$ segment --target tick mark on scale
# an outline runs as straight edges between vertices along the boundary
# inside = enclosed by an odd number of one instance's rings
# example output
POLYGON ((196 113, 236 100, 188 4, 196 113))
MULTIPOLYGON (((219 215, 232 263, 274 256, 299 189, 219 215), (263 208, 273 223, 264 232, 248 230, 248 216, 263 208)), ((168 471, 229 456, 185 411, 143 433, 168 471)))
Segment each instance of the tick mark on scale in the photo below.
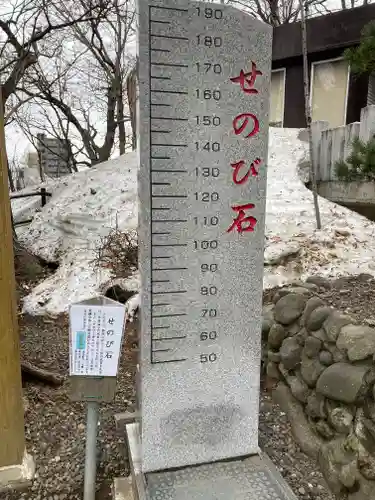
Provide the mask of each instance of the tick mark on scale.
POLYGON ((176 40, 185 41, 189 41, 189 38, 185 37, 184 37, 169 35, 154 34, 150 33, 151 38, 152 37, 159 38, 176 40))
POLYGON ((154 62, 150 62, 151 65, 160 66, 170 67, 183 68, 188 68, 188 65, 183 64, 179 63, 166 63, 154 62))
POLYGON ((180 8, 170 7, 154 5, 149 5, 150 9, 153 8, 164 10, 175 11, 184 12, 188 12, 188 9, 184 9, 180 8))
POLYGON ((187 147, 187 144, 166 144, 156 143, 152 143, 151 146, 155 146, 170 147, 187 147))
POLYGON ((162 220, 156 219, 152 219, 151 222, 156 223, 185 223, 189 222, 187 220, 177 219, 166 219, 162 220))
POLYGON ((188 121, 188 119, 187 118, 171 117, 157 117, 151 116, 150 119, 161 120, 179 121, 188 121))
POLYGON ((188 245, 186 244, 152 244, 153 247, 185 247, 188 245))
POLYGON ((152 76, 151 74, 151 79, 164 80, 171 80, 171 78, 170 77, 156 76, 152 76))
POLYGON ((170 363, 179 362, 183 362, 187 360, 187 358, 182 358, 178 359, 171 360, 159 361, 155 361, 151 360, 151 364, 157 364, 170 363))
POLYGON ((152 268, 152 271, 164 271, 181 270, 188 270, 188 268, 186 267, 174 267, 170 268, 152 268))
POLYGON ((150 19, 150 22, 161 24, 171 24, 170 21, 156 20, 150 19))
POLYGON ((151 172, 162 172, 179 173, 187 173, 187 170, 174 170, 170 169, 172 170, 160 169, 152 169, 151 172))
POLYGON ((187 197, 187 195, 161 195, 153 194, 151 195, 155 198, 161 198, 178 199, 186 199, 187 197))
POLYGON ((162 160, 168 160, 171 158, 168 156, 151 156, 151 159, 162 160))
POLYGON ((160 93, 173 94, 184 95, 188 95, 188 92, 186 91, 181 91, 167 90, 155 89, 151 89, 150 92, 153 93, 160 93))
POLYGON ((187 291, 185 290, 170 290, 166 291, 159 291, 153 292, 152 291, 153 295, 170 294, 174 294, 187 293, 187 291))
POLYGON ((154 52, 168 53, 171 51, 167 49, 152 48, 151 51, 154 52))
POLYGON ((172 337, 165 337, 153 338, 153 341, 157 342, 158 341, 165 341, 172 340, 185 339, 188 337, 186 336, 174 336, 172 337))

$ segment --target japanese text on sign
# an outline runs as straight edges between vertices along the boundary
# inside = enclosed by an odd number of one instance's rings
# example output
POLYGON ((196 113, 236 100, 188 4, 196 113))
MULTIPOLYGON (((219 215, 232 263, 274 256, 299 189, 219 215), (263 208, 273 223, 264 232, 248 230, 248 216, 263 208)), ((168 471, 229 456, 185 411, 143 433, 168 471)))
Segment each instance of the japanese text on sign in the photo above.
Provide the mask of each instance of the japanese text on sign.
POLYGON ((116 306, 81 305, 72 306, 70 312, 70 375, 91 376, 116 376, 120 350, 121 346, 124 317, 124 308, 116 306))
MULTIPOLYGON (((244 232, 253 232, 257 223, 256 218, 247 213, 256 207, 253 203, 248 202, 237 205, 232 205, 231 208, 236 214, 231 225, 227 230, 228 233, 234 231, 240 234, 244 232)), ((241 135, 246 139, 254 136, 259 132, 260 126, 258 118, 255 114, 247 112, 237 115, 233 120, 233 130, 236 135, 241 135)), ((258 177, 258 168, 262 160, 258 157, 248 165, 246 161, 242 159, 231 164, 233 169, 232 178, 234 184, 238 185, 246 183, 250 177, 258 177)), ((234 77, 229 79, 232 83, 239 84, 242 91, 247 94, 259 94, 258 90, 254 87, 257 77, 262 75, 261 71, 257 69, 256 63, 251 62, 251 71, 247 72, 241 69, 239 76, 234 77)))

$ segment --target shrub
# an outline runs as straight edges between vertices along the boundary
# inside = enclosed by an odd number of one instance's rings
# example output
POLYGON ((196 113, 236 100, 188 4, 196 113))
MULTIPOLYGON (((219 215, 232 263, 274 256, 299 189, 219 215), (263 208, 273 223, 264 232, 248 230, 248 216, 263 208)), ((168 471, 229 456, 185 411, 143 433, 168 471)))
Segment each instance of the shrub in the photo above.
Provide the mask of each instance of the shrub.
POLYGON ((369 141, 364 142, 358 138, 355 138, 352 143, 352 151, 346 160, 341 160, 335 163, 335 171, 338 178, 347 181, 375 181, 375 137, 372 137, 369 141))
POLYGON ((108 235, 102 239, 101 243, 99 246, 95 260, 97 266, 106 268, 111 270, 115 278, 126 278, 137 269, 138 263, 138 252, 137 235, 136 231, 126 232, 120 231, 117 227, 112 229, 108 235))

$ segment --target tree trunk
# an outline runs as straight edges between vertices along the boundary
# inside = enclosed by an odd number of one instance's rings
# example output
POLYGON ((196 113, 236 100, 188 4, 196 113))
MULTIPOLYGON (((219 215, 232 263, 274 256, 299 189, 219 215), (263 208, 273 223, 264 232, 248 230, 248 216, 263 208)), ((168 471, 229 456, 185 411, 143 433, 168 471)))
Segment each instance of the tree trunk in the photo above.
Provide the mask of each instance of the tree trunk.
POLYGON ((121 156, 125 153, 126 141, 126 135, 124 117, 124 111, 123 94, 122 85, 120 91, 119 89, 119 94, 117 98, 117 116, 119 131, 119 150, 121 156))
POLYGON ((310 174, 313 196, 317 229, 321 229, 321 221, 319 205, 318 203, 317 186, 315 171, 316 160, 314 157, 313 142, 312 138, 311 121, 312 122, 310 105, 309 84, 308 62, 307 41, 307 30, 305 14, 305 6, 302 0, 300 0, 301 20, 302 50, 303 56, 304 87, 305 105, 305 113, 308 132, 310 159, 310 174))
POLYGON ((132 149, 135 150, 137 146, 137 138, 136 134, 137 124, 136 108, 137 92, 137 67, 134 67, 130 72, 126 80, 128 101, 131 121, 132 135, 132 149))

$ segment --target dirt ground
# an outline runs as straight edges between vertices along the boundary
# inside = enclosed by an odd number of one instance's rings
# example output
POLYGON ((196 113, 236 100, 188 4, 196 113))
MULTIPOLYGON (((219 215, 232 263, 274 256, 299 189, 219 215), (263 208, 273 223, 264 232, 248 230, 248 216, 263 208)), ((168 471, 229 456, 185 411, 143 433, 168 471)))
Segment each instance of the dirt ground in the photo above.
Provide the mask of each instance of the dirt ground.
MULTIPOLYGON (((27 378, 24 382, 24 393, 26 404, 25 421, 28 452, 34 456, 37 467, 37 474, 32 488, 21 492, 9 492, 0 494, 0 500, 82 500, 84 463, 85 409, 83 404, 69 402, 67 394, 67 381, 58 389, 27 378)), ((286 417, 272 401, 266 389, 262 387, 259 426, 261 447, 266 451, 290 484, 298 499, 311 500, 333 500, 315 463, 302 453, 293 441, 286 417)), ((116 434, 114 413, 134 410, 135 400, 134 380, 136 357, 134 328, 130 326, 123 348, 119 371, 117 395, 113 404, 106 404, 101 407, 98 454, 99 462, 97 482, 97 500, 107 500, 111 498, 111 485, 114 477, 128 475, 128 464, 123 460, 124 437, 116 434)), ((21 348, 24 359, 57 373, 66 375, 68 371, 68 323, 66 315, 53 319, 20 315, 21 348)), ((375 322, 375 280, 362 277, 335 281, 330 289, 322 290, 320 296, 329 303, 359 319, 369 318, 375 322)))

